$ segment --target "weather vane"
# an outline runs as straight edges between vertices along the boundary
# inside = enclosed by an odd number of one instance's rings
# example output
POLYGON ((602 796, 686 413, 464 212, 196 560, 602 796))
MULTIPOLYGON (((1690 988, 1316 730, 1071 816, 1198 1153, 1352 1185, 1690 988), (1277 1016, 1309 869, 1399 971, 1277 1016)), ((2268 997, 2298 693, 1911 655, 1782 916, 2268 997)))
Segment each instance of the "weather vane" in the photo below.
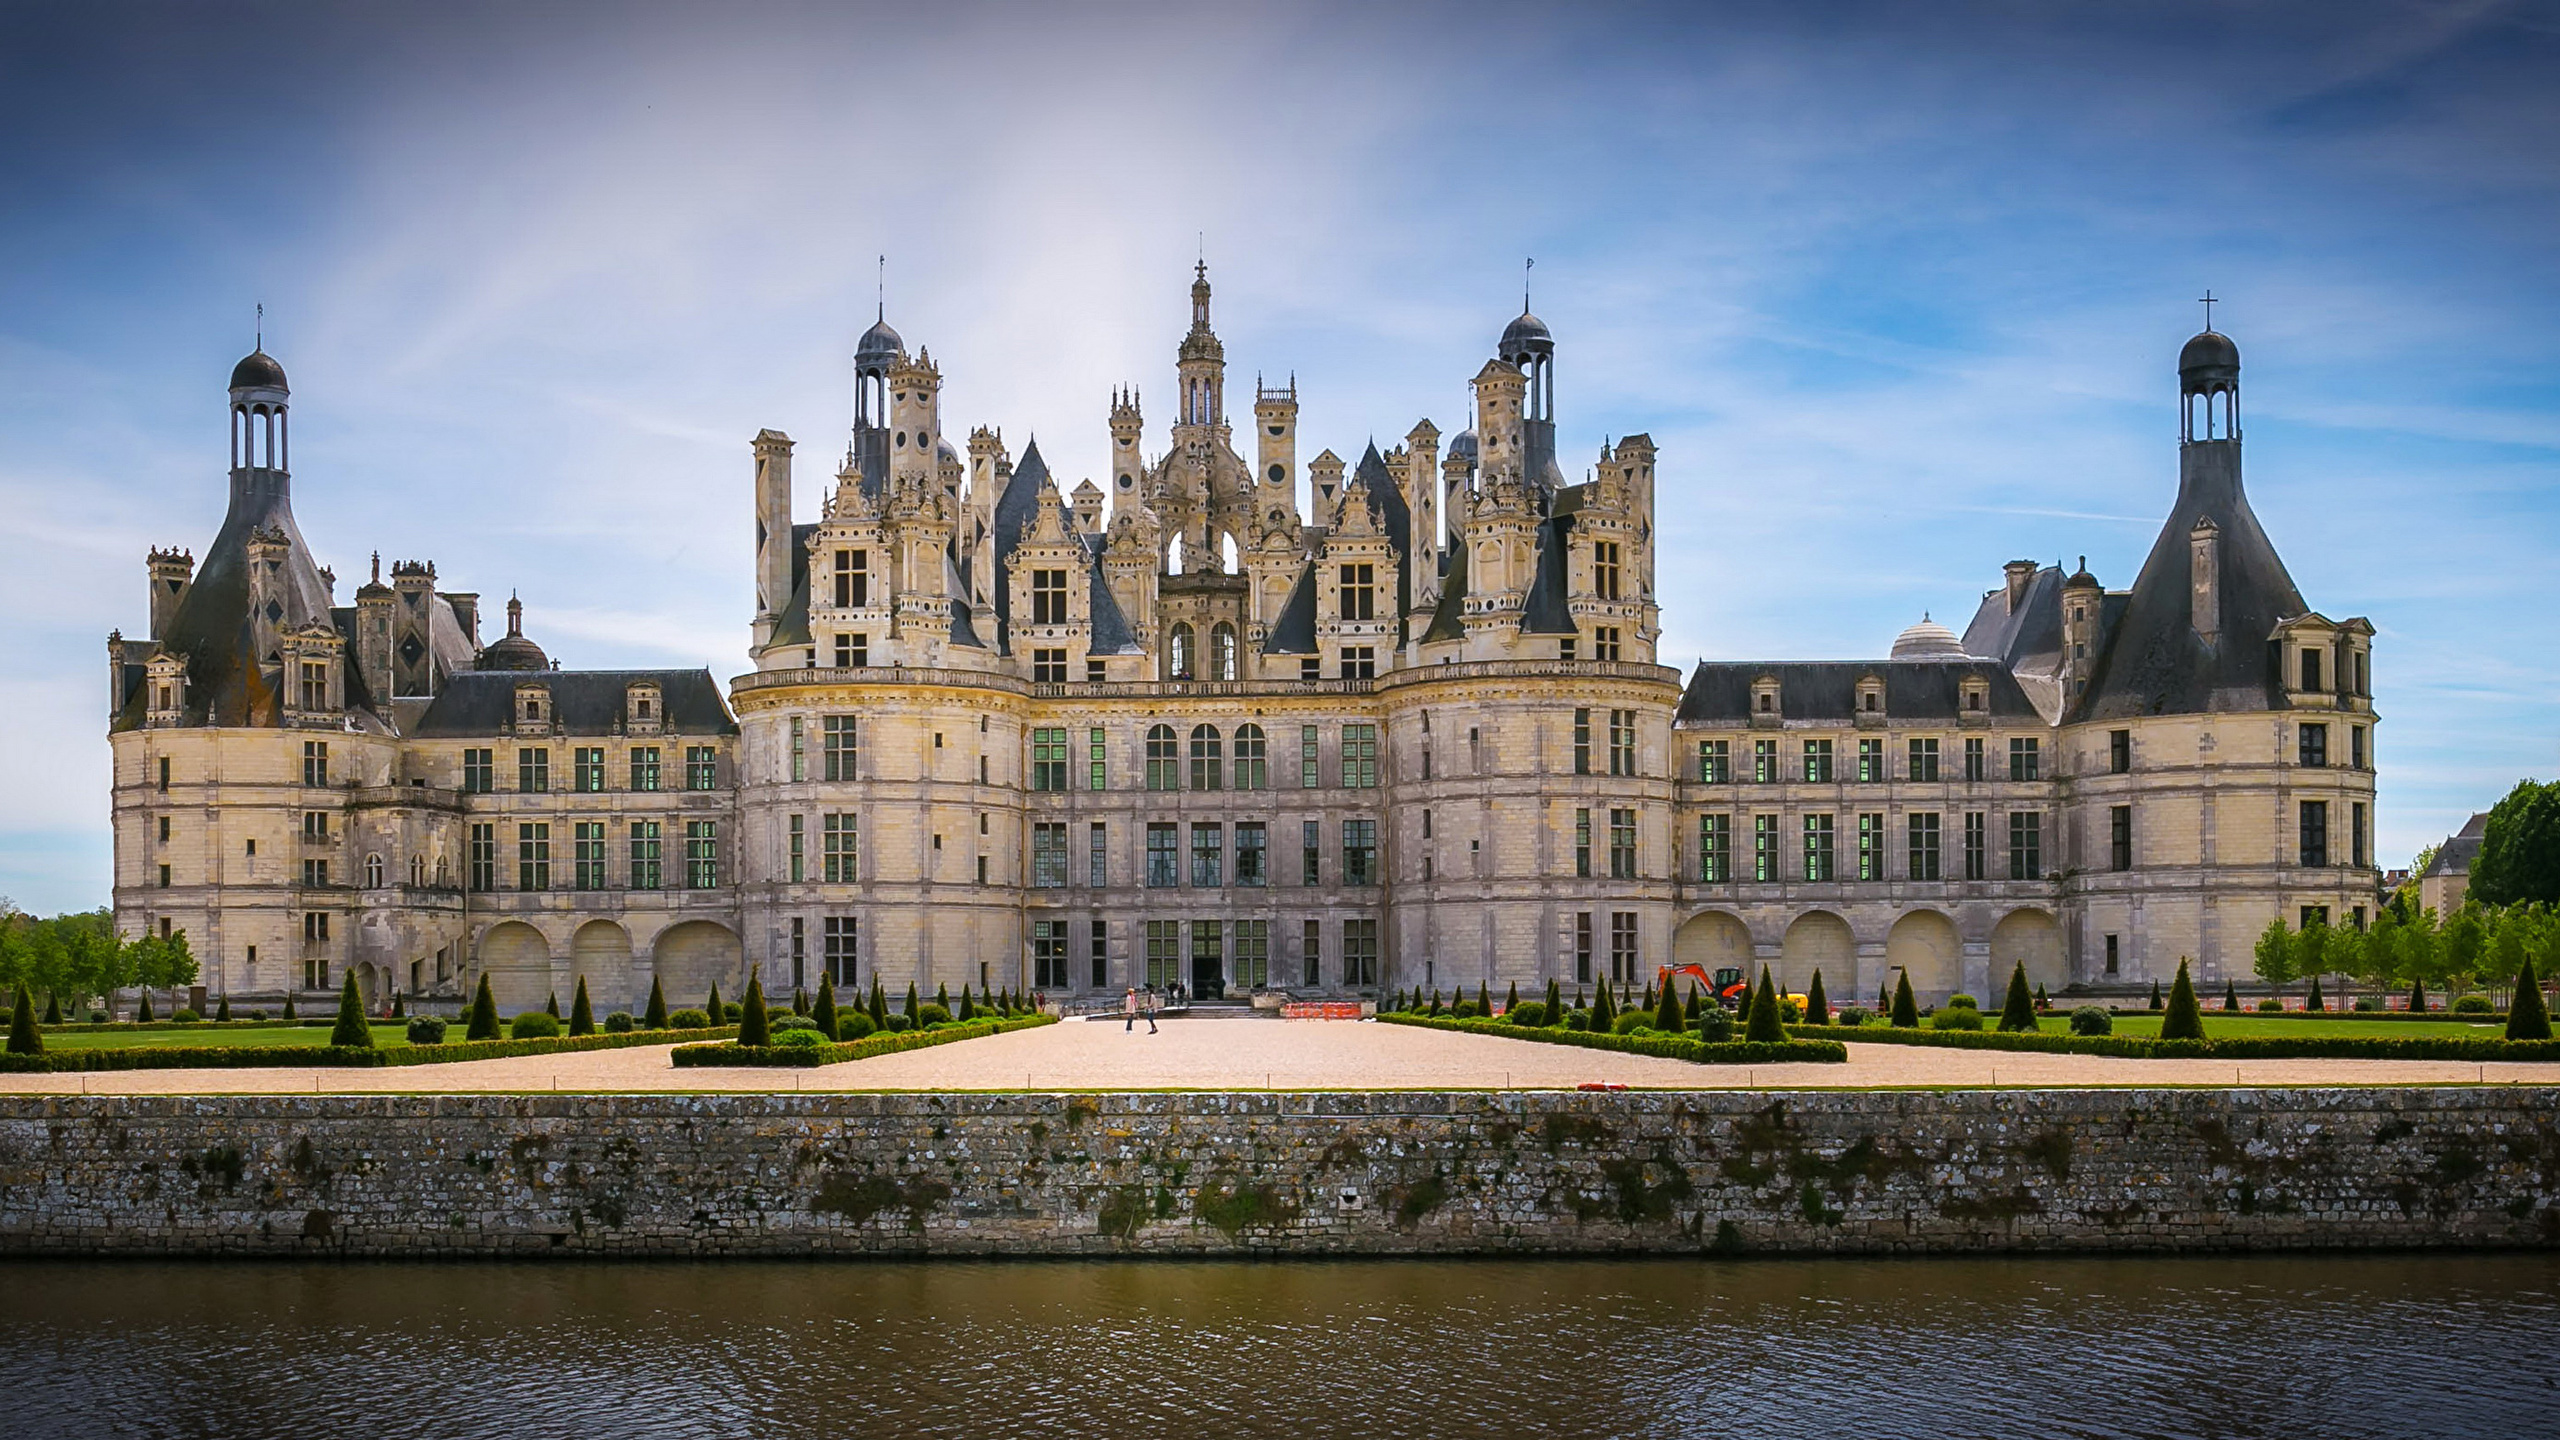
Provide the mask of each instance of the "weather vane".
POLYGON ((263 302, 256 304, 257 323, 255 329, 256 340, 252 348, 263 351, 263 302))
POLYGON ((2211 308, 2216 301, 2208 289, 2198 302, 2205 306, 2205 330, 2212 331, 2212 321, 2211 308))
POLYGON ((875 285, 875 320, 885 321, 885 252, 877 256, 877 267, 875 285))
POLYGON ((1534 257, 1526 257, 1524 266, 1523 313, 1530 313, 1530 293, 1529 272, 1534 269, 1534 257))

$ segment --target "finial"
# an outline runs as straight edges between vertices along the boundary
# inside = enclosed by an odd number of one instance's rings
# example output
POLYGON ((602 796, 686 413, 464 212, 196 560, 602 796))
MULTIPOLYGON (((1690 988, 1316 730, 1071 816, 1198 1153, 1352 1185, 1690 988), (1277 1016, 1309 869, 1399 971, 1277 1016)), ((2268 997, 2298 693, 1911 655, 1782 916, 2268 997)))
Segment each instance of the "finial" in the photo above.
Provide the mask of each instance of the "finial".
POLYGON ((521 635, 522 604, 515 591, 511 589, 508 605, 509 636, 521 635))
POLYGON ((1523 311, 1524 315, 1531 313, 1529 273, 1534 267, 1534 257, 1527 257, 1524 264, 1523 311))
POLYGON ((2211 309, 2216 300, 2208 289, 2198 302, 2205 306, 2205 330, 2209 332, 2213 329, 2211 309))
POLYGON ((381 571, 379 550, 374 550, 371 557, 371 578, 373 583, 379 584, 381 571))
POLYGON ((885 323, 885 253, 878 255, 875 288, 875 321, 885 323))
POLYGON ((1923 623, 1930 623, 1931 619, 1930 612, 1924 609, 1923 623))
POLYGON ((255 339, 252 349, 263 352, 263 303, 259 302, 256 306, 256 312, 257 322, 255 328, 255 339))

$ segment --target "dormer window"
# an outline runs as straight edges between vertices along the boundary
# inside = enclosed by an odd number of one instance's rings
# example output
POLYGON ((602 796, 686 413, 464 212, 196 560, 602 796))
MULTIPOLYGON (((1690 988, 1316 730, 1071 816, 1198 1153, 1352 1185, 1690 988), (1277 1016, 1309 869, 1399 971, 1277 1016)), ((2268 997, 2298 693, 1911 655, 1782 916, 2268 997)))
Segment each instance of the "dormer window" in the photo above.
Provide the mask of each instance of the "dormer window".
POLYGON ((1863 716, 1880 716, 1883 712, 1883 681, 1879 676, 1869 675, 1860 678, 1856 690, 1856 710, 1863 716))
POLYGON ((626 688, 625 729, 632 733, 657 733, 663 720, 663 696, 655 683, 641 682, 626 688))
POLYGON ((518 727, 539 729, 549 723, 552 713, 547 687, 536 685, 518 687, 516 693, 515 714, 518 727))
POLYGON ((1987 711, 1988 686, 1978 679, 1969 679, 1961 686, 1962 704, 1965 713, 1979 714, 1987 711))

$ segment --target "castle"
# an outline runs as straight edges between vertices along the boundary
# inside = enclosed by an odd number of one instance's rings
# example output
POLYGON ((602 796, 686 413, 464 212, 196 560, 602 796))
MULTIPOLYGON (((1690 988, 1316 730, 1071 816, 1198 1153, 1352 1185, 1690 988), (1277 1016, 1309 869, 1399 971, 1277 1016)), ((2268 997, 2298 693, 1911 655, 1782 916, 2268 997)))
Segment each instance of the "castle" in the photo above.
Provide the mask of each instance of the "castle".
POLYGON ((1255 387, 1250 464, 1232 433, 1204 266, 1178 353, 1170 445, 1151 457, 1137 391, 1112 394, 1109 480, 1062 490, 1033 443, 1015 459, 994 429, 947 437, 933 360, 880 321, 856 345, 851 436, 816 518, 793 511, 793 440, 769 429, 752 440, 756 597, 749 672, 554 669, 510 600, 505 636, 483 643, 479 596, 440 588, 432 564, 380 565, 344 606, 293 522, 286 375, 260 348, 231 375, 230 511, 205 556, 152 552, 148 638, 109 637, 117 923, 189 934, 210 988, 236 996, 331 990, 351 971, 368 995, 457 996, 485 973, 509 1011, 588 985, 598 1009, 637 1008, 655 978, 679 1004, 760 971, 767 987, 988 987, 1074 998, 1179 982, 1200 996, 1646 981, 1663 962, 1823 975, 1835 996, 1874 995, 1901 970, 1924 998, 1996 990, 2016 964, 2047 988, 2148 984, 2193 957, 2203 982, 2248 972, 2250 943, 2270 917, 2360 924, 2373 898, 2371 625, 2312 612, 2251 512, 2241 485, 2237 347, 2208 328, 2180 354, 2179 489, 2132 586, 2013 561, 1959 635, 1923 620, 1876 660, 1657 664, 1656 449, 1643 434, 1602 445, 1578 483, 1559 461, 1553 335, 1524 311, 1474 377, 1473 425, 1447 440, 1425 419, 1392 450, 1298 461, 1296 385, 1255 387))

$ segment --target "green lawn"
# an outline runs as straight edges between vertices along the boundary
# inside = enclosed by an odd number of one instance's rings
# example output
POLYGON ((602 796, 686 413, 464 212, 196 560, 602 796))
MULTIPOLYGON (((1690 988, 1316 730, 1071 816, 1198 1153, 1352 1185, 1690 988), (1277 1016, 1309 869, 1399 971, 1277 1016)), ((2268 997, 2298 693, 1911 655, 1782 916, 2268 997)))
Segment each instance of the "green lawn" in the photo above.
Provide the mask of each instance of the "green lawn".
MULTIPOLYGON (((155 1030, 91 1030, 75 1025, 47 1029, 43 1035, 47 1049, 321 1046, 328 1044, 334 1022, 325 1021, 307 1025, 226 1029, 190 1026, 155 1030)), ((406 1021, 394 1023, 376 1023, 371 1026, 375 1046, 379 1048, 406 1047, 406 1021)), ((461 1027, 455 1026, 451 1038, 460 1039, 461 1027)))

